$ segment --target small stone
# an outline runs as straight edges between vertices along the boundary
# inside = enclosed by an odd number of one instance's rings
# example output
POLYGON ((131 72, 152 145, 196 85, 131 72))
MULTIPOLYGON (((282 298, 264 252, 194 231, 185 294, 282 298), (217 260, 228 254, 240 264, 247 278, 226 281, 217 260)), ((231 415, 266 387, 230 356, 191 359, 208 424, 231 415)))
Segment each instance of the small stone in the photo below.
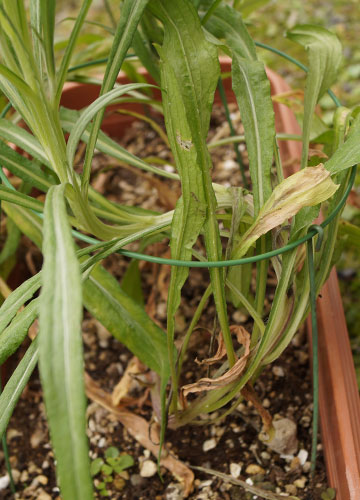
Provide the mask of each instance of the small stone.
POLYGON ((43 490, 41 490, 37 495, 37 500, 51 500, 51 496, 48 494, 43 490))
POLYGON ((261 453, 261 458, 265 460, 269 460, 271 459, 271 455, 268 452, 264 451, 262 452, 261 453))
POLYGON ((307 473, 310 471, 311 467, 311 463, 312 462, 308 461, 303 465, 303 470, 306 474, 307 473))
POLYGON ((290 470, 294 470, 300 467, 301 464, 299 459, 298 457, 294 457, 291 461, 290 466, 290 470))
POLYGON ((250 478, 248 478, 244 481, 251 486, 255 485, 254 484, 253 480, 250 478))
POLYGON ((303 365, 307 363, 308 363, 308 361, 309 357, 307 353, 303 351, 298 351, 296 354, 297 357, 300 364, 303 365))
POLYGON ((265 472, 265 470, 263 468, 256 464, 250 464, 246 469, 245 473, 252 475, 260 474, 264 474, 265 472))
POLYGON ((223 168, 226 170, 231 170, 238 167, 237 163, 233 160, 231 159, 226 159, 222 164, 223 168))
POLYGON ((280 366, 273 366, 272 369, 273 374, 278 377, 284 377, 285 373, 283 368, 280 366))
POLYGON ((205 452, 209 451, 213 449, 217 446, 217 442, 215 438, 214 438, 204 441, 202 448, 204 452, 205 452))
POLYGON ((145 460, 142 464, 140 472, 140 476, 146 478, 151 477, 155 475, 157 471, 157 467, 155 463, 151 460, 145 460))
POLYGON ((37 469, 38 469, 34 462, 30 462, 28 466, 28 470, 29 474, 32 474, 37 473, 37 469))
POLYGON ((302 465, 303 467, 306 462, 309 454, 307 450, 303 449, 301 449, 298 454, 297 456, 299 460, 301 465, 302 465))
POLYGON ((21 472, 20 471, 16 469, 13 469, 11 470, 13 479, 15 484, 17 484, 19 481, 21 476, 21 472))
POLYGON ((37 482, 43 485, 47 485, 48 483, 48 478, 44 475, 40 475, 36 477, 37 482))
POLYGON ((297 487, 293 484, 288 484, 290 485, 286 485, 285 488, 286 492, 291 495, 296 495, 297 493, 297 487))
POLYGON ((126 483, 124 479, 118 476, 117 478, 116 476, 111 485, 116 491, 121 491, 124 487, 126 483))
POLYGON ((183 498, 184 498, 182 485, 178 483, 170 483, 166 489, 165 494, 165 496, 166 500, 183 500, 183 498))
POLYGON ((6 434, 7 441, 9 441, 13 439, 14 438, 22 436, 22 433, 15 429, 9 429, 6 434))
POLYGON ((296 480, 295 480, 293 484, 297 487, 302 489, 305 488, 306 482, 307 482, 307 478, 303 476, 302 477, 296 480))
POLYGON ((29 479, 29 475, 27 470, 23 470, 20 477, 20 482, 27 482, 29 479))
POLYGON ((238 310, 232 314, 232 319, 237 323, 245 323, 247 320, 248 318, 249 317, 240 311, 238 310))
POLYGON ((7 475, 0 477, 0 491, 4 490, 5 489, 9 486, 10 480, 8 475, 7 475))
POLYGON ((144 479, 138 474, 134 474, 132 475, 131 475, 130 479, 131 485, 135 487, 140 486, 144 483, 144 479))
POLYGON ((99 439, 98 443, 97 443, 99 448, 104 448, 106 445, 106 439, 103 437, 99 439))
POLYGON ((298 443, 296 435, 297 433, 297 428, 296 423, 291 420, 287 418, 281 418, 277 420, 273 419, 273 426, 275 430, 275 434, 270 441, 266 433, 261 433, 258 438, 263 441, 269 448, 280 454, 285 456, 292 455, 297 452, 298 447, 298 443))
POLYGON ((267 398, 265 398, 262 403, 262 404, 264 408, 269 408, 271 403, 270 404, 270 400, 267 398))
POLYGON ((30 438, 30 443, 32 448, 34 449, 38 447, 40 443, 44 441, 46 436, 45 435, 44 431, 40 428, 37 428, 30 438))
POLYGON ((242 469, 241 465, 240 465, 236 463, 231 463, 230 466, 230 473, 232 477, 236 479, 240 476, 241 470, 242 469))

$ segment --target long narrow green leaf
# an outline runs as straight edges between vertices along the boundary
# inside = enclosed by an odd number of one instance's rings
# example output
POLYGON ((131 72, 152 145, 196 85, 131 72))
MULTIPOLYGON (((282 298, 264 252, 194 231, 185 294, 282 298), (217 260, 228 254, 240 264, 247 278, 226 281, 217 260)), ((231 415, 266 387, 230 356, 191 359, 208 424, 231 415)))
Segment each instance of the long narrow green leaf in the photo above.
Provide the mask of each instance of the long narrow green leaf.
MULTIPOLYGON (((74 126, 68 140, 67 147, 67 157, 69 165, 73 165, 73 161, 79 141, 84 132, 91 121, 97 114, 98 112, 102 110, 114 100, 124 94, 133 90, 142 88, 153 87, 152 85, 140 83, 136 83, 130 84, 123 85, 112 90, 101 96, 97 99, 89 106, 86 109, 80 116, 77 122, 74 126)), ((82 176, 86 175, 85 169, 82 176)))
POLYGON ((15 144, 38 160, 45 165, 51 167, 50 163, 42 147, 37 139, 31 134, 21 127, 15 125, 10 121, 6 119, 2 118, 0 121, 0 136, 5 140, 15 144))
POLYGON ((84 304, 91 314, 103 324, 113 336, 126 345, 141 361, 166 379, 169 377, 169 363, 167 353, 166 335, 149 317, 142 308, 122 290, 118 282, 101 266, 96 266, 90 275, 89 279, 84 283, 83 292, 84 304))
POLYGON ((0 16, 2 32, 1 41, 2 57, 8 67, 27 82, 32 89, 35 89, 35 79, 34 77, 36 70, 34 66, 34 60, 32 52, 29 48, 31 47, 31 40, 28 29, 24 2, 9 0, 2 0, 0 7, 0 16))
MULTIPOLYGON (((204 227, 206 249, 209 260, 221 260, 221 248, 218 224, 215 216, 216 202, 210 176, 211 162, 206 143, 213 100, 219 74, 219 67, 216 47, 207 41, 203 32, 197 12, 188 0, 174 1, 153 0, 149 5, 152 11, 164 24, 164 43, 158 49, 161 59, 161 79, 163 91, 164 113, 169 140, 182 183, 182 197, 177 205, 173 219, 171 241, 172 258, 190 260, 192 247, 202 227, 204 227)), ((227 319, 225 296, 222 272, 218 269, 212 269, 210 273, 217 310, 230 362, 234 363, 234 354, 227 319)), ((174 334, 174 316, 180 302, 181 289, 188 275, 188 269, 174 268, 172 270, 168 301, 168 339, 172 348, 174 334)), ((176 391, 177 387, 176 372, 171 351, 169 351, 174 391, 173 408, 176 404, 176 391)))
POLYGON ((273 157, 272 148, 275 135, 274 113, 270 93, 270 86, 263 63, 257 60, 255 45, 247 31, 240 14, 228 6, 217 8, 206 27, 217 38, 224 38, 233 55, 232 68, 232 83, 241 114, 249 157, 249 165, 253 188, 255 217, 271 193, 270 175, 273 157))
POLYGON ((46 64, 48 76, 51 83, 55 83, 53 81, 55 77, 55 65, 54 42, 55 20, 56 0, 40 0, 40 10, 42 33, 42 40, 45 53, 46 64))
POLYGON ((14 203, 3 202, 2 207, 6 213, 13 221, 21 231, 24 234, 40 248, 42 243, 42 220, 32 211, 18 205, 12 204, 14 203))
POLYGON ((30 0, 30 21, 32 33, 32 37, 34 57, 39 69, 39 74, 43 76, 43 56, 44 52, 40 37, 41 29, 41 17, 40 0, 30 0))
POLYGON ((36 187, 42 191, 46 191, 52 184, 42 170, 30 160, 19 154, 0 140, 0 164, 11 172, 16 176, 33 186, 36 187))
POLYGON ((8 188, 4 186, 0 185, 0 200, 2 200, 19 205, 24 207, 38 212, 42 212, 44 207, 43 203, 31 197, 12 189, 8 188))
MULTIPOLYGON (((127 52, 132 42, 133 37, 143 13, 149 0, 125 0, 122 5, 121 17, 118 25, 116 31, 104 78, 100 93, 102 95, 110 91, 113 87, 127 52)), ((104 109, 101 109, 94 120, 86 153, 84 167, 82 186, 83 190, 87 192, 91 167, 91 163, 94 149, 96 144, 97 137, 104 114, 104 109)))
POLYGON ((81 331, 82 307, 82 293, 80 267, 76 256, 69 223, 67 217, 64 196, 64 184, 56 187, 51 187, 47 195, 45 207, 43 254, 44 260, 42 275, 42 287, 40 298, 39 366, 52 442, 57 463, 57 474, 62 496, 66 500, 85 500, 93 498, 86 432, 86 405, 83 376, 83 361, 81 331))
POLYGON ((34 95, 33 91, 29 85, 20 77, 4 65, 0 63, 0 74, 19 92, 28 99, 33 99, 34 95))
MULTIPOLYGON (((108 137, 104 132, 100 131, 98 137, 96 144, 96 149, 121 161, 145 171, 151 172, 172 179, 179 179, 178 174, 171 173, 149 164, 129 152, 115 141, 108 137)), ((63 129, 67 132, 71 133, 80 116, 79 112, 65 108, 61 108, 60 112, 61 116, 61 122, 63 129)), ((90 124, 88 126, 81 136, 81 140, 87 143, 89 142, 90 132, 90 124)))
POLYGON ((11 416, 16 405, 37 363, 38 355, 37 338, 31 344, 9 380, 0 396, 0 437, 2 437, 6 429, 11 416))
POLYGON ((147 70, 154 80, 158 83, 160 82, 160 74, 158 61, 155 56, 153 52, 150 44, 148 40, 144 40, 142 35, 140 33, 138 29, 133 36, 132 46, 135 52, 142 64, 147 70))
POLYGON ((303 169, 307 164, 308 158, 309 142, 312 119, 316 105, 319 99, 333 83, 337 77, 339 68, 342 60, 342 47, 336 35, 322 27, 310 25, 300 25, 295 27, 287 33, 287 37, 295 42, 304 46, 308 54, 309 64, 309 69, 307 77, 304 100, 303 142, 301 166, 303 169))
POLYGON ((11 257, 16 253, 21 237, 21 232, 15 224, 10 218, 7 218, 6 225, 7 238, 0 253, 0 266, 4 263, 11 257))
POLYGON ((4 332, 3 331, 13 318, 24 303, 32 298, 35 292, 40 288, 41 282, 41 275, 39 272, 38 274, 29 279, 20 285, 17 289, 13 291, 0 307, 0 333, 4 332))
POLYGON ((71 32, 61 64, 57 76, 57 85, 55 102, 58 107, 58 103, 59 104, 64 83, 66 79, 67 73, 70 63, 71 59, 80 31, 92 2, 92 0, 83 0, 81 8, 77 16, 75 24, 71 32))
POLYGON ((355 119, 352 125, 346 141, 338 148, 334 154, 325 164, 325 168, 330 171, 331 175, 336 174, 360 162, 360 113, 355 119))
POLYGON ((0 366, 16 351, 25 338, 30 327, 38 314, 38 303, 39 299, 33 299, 30 303, 24 310, 17 314, 10 324, 0 335, 0 366))

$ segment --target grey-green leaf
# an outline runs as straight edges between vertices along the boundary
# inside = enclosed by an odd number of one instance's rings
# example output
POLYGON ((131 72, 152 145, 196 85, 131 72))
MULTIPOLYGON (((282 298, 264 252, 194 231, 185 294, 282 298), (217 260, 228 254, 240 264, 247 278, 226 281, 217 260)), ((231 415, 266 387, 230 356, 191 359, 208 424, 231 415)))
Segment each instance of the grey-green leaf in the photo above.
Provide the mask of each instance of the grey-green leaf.
POLYGON ((298 25, 286 34, 288 38, 304 46, 308 54, 309 64, 309 68, 307 77, 304 101, 303 144, 301 167, 303 168, 307 165, 310 133, 313 114, 317 103, 319 99, 332 84, 337 77, 342 58, 342 47, 336 35, 326 29, 319 26, 307 25, 298 25))
POLYGON ((38 274, 27 280, 23 283, 15 290, 13 291, 0 307, 0 333, 4 332, 3 331, 13 318, 22 305, 27 301, 32 298, 35 292, 39 289, 41 282, 41 273, 38 274))
POLYGON ((360 113, 356 118, 353 123, 346 141, 338 148, 334 154, 325 164, 325 168, 330 171, 332 175, 340 172, 360 162, 360 113))
POLYGON ((149 317, 143 308, 139 305, 124 292, 117 281, 101 266, 96 266, 84 284, 83 294, 84 304, 90 313, 103 324, 116 339, 123 343, 145 364, 165 378, 169 377, 169 365, 167 353, 166 335, 149 317))
POLYGON ((81 331, 82 309, 82 289, 80 268, 71 234, 71 229, 67 217, 64 195, 64 185, 49 188, 45 208, 43 252, 44 260, 42 275, 42 287, 40 298, 39 366, 52 443, 57 463, 57 474, 63 500, 89 500, 93 498, 88 445, 86 433, 86 402, 83 375, 84 377, 81 331))
POLYGON ((270 85, 266 75, 263 63, 257 60, 255 45, 247 30, 238 11, 228 6, 222 6, 217 9, 206 24, 206 28, 216 37, 225 39, 227 46, 231 49, 233 58, 232 63, 232 83, 239 107, 244 128, 249 160, 250 173, 253 185, 255 215, 257 215, 260 209, 271 194, 271 188, 270 175, 273 157, 272 148, 275 135, 274 115, 270 92, 270 85))
POLYGON ((38 358, 38 352, 37 339, 35 339, 30 346, 9 380, 0 396, 0 437, 2 437, 7 427, 9 421, 17 402, 23 391, 36 365, 38 358))
POLYGON ((34 299, 26 308, 17 314, 11 323, 0 335, 0 365, 16 351, 25 338, 30 327, 38 314, 38 299, 34 299))

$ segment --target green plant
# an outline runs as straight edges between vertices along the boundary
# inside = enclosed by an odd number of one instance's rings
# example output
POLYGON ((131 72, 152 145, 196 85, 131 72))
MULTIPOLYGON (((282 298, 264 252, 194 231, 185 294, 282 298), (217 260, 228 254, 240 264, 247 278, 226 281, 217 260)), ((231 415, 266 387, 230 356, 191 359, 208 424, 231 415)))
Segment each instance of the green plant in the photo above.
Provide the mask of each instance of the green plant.
POLYGON ((107 489, 108 484, 113 482, 114 478, 114 474, 119 474, 128 468, 132 467, 134 464, 133 458, 127 454, 120 454, 119 450, 115 447, 109 447, 104 453, 105 461, 99 457, 92 461, 90 467, 90 472, 92 477, 98 476, 100 473, 102 479, 96 486, 101 496, 109 496, 110 494, 107 489))
MULTIPOLYGON (((330 271, 341 204, 347 193, 350 168, 360 159, 360 117, 341 107, 334 117, 334 138, 326 165, 308 166, 309 139, 316 103, 334 81, 341 61, 341 46, 336 37, 324 29, 307 25, 294 28, 287 37, 304 46, 310 59, 304 100, 302 169, 285 180, 277 145, 269 81, 239 12, 223 2, 204 0, 124 0, 100 91, 100 97, 81 113, 59 108, 61 92, 68 75, 71 58, 92 0, 84 0, 58 67, 54 57, 55 0, 30 0, 30 29, 23 1, 4 0, 0 1, 0 88, 16 111, 6 120, 7 107, 0 121, 0 162, 22 182, 17 191, 3 174, 0 192, 2 207, 12 224, 43 250, 44 262, 42 271, 18 287, 4 302, 0 310, 0 364, 19 348, 35 318, 39 315, 39 334, 31 344, 0 397, 0 430, 3 435, 16 402, 38 361, 61 494, 65 500, 93 498, 86 429, 81 334, 82 306, 86 309, 160 377, 162 444, 167 423, 175 428, 199 420, 199 415, 226 407, 223 416, 236 407, 241 397, 254 398, 252 384, 264 367, 282 353, 308 313, 310 288, 315 296, 330 271), (232 83, 244 124, 252 192, 240 187, 231 189, 212 183, 207 137, 215 90, 220 78, 219 52, 232 57, 232 83), (167 335, 149 318, 141 306, 123 291, 115 279, 101 266, 101 261, 116 251, 139 259, 139 255, 121 249, 139 239, 144 249, 153 236, 170 240, 172 260, 152 259, 172 264, 167 310, 167 335), (95 148, 135 167, 181 182, 182 194, 174 211, 160 214, 111 202, 90 187, 91 165, 95 148), (177 173, 173 175, 132 155, 99 130, 107 105, 128 100, 152 106, 163 114, 177 173), (181 368, 190 337, 210 295, 214 298, 219 329, 219 353, 204 363, 221 362, 221 367, 208 378, 180 388, 181 368), (178 351, 175 346, 175 316, 190 267, 209 267, 210 282, 178 351), (144 82, 118 86, 115 80, 129 50, 133 50, 162 89, 162 104, 153 101, 152 86, 144 82), (254 325, 251 333, 228 323, 226 288, 231 300, 248 311, 254 325), (265 323, 263 309, 269 267, 275 271, 277 285, 269 318, 265 323), (75 168, 74 159, 80 140, 88 144, 81 173, 75 168), (329 217, 321 230, 310 228, 322 202, 329 217), (250 289, 251 264, 240 275, 238 265, 256 263, 256 291, 250 289), (33 186, 47 195, 45 204, 28 194, 33 186), (193 248, 199 237, 205 241, 206 258, 193 248), (5 143, 12 142, 33 157, 29 161, 5 143), (322 245, 313 256, 312 240, 318 232, 322 245), (300 245, 308 240, 308 258, 300 245), (316 281, 311 288, 309 274, 314 279, 313 266, 316 271, 316 281), (89 244, 80 249, 75 241, 83 240, 89 244), (189 393, 198 394, 191 402, 186 401, 189 393), (21 118, 29 130, 16 125, 21 118), (219 221, 224 221, 224 229, 220 230, 219 221), (235 332, 239 346, 232 340, 235 332)), ((274 432, 270 418, 264 417, 264 426, 270 442, 274 432)), ((8 235, 8 248, 17 247, 18 232, 8 235)))

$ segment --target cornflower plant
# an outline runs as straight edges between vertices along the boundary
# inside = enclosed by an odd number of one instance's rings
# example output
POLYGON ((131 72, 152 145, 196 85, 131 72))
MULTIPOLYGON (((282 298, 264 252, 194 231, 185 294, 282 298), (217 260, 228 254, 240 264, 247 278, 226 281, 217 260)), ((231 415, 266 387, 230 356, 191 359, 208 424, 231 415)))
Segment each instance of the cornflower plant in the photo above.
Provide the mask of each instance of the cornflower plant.
MULTIPOLYGON (((2 171, 0 198, 11 228, 28 236, 42 251, 44 259, 42 271, 22 284, 7 297, 0 309, 0 364, 20 347, 35 319, 39 316, 39 331, 0 395, 0 428, 3 435, 13 409, 38 362, 61 495, 66 500, 93 498, 85 415, 86 407, 81 329, 83 306, 160 378, 162 443, 167 425, 176 428, 199 420, 199 416, 225 407, 224 415, 236 407, 241 397, 256 399, 251 385, 265 367, 283 352, 309 311, 309 262, 298 240, 306 236, 324 201, 327 213, 331 213, 345 194, 351 167, 360 159, 360 117, 350 109, 337 109, 326 163, 308 167, 310 133, 316 104, 335 79, 341 60, 341 45, 335 36, 325 29, 308 25, 295 27, 287 37, 305 47, 309 61, 304 101, 301 170, 285 179, 278 153, 270 88, 263 63, 258 59, 255 45, 242 20, 238 4, 208 0, 123 0, 98 99, 80 113, 60 107, 60 99, 77 43, 92 1, 83 1, 60 62, 54 52, 55 0, 30 0, 29 19, 22 0, 0 0, 0 87, 15 112, 0 119, 0 163, 22 182, 16 191, 2 171), (154 235, 170 240, 172 270, 168 294, 166 335, 101 265, 102 260, 134 241, 141 241, 144 249, 154 235), (221 80, 219 54, 232 58, 232 84, 241 114, 249 160, 251 191, 242 186, 230 189, 212 182, 207 137, 215 90, 221 80), (108 200, 90 185, 93 154, 96 149, 124 163, 181 182, 182 192, 174 211, 158 214, 135 207, 125 207, 108 200), (99 130, 107 106, 129 99, 147 104, 163 114, 177 173, 170 173, 131 154, 99 130), (214 300, 219 328, 217 353, 204 363, 222 362, 220 368, 209 378, 181 387, 180 377, 189 340, 210 295, 214 300), (181 349, 175 347, 175 316, 180 304, 181 292, 192 266, 209 267, 209 285, 183 338, 181 349), (155 103, 148 92, 155 86, 145 83, 116 84, 117 76, 128 53, 136 54, 162 91, 162 103, 155 103), (252 332, 228 323, 227 300, 246 309, 253 322, 252 332), (268 271, 274 269, 277 284, 269 317, 265 323, 263 309, 268 271), (256 264, 256 292, 250 288, 252 266, 234 266, 239 259, 254 256, 254 247, 257 255, 269 254, 256 264), (86 142, 86 153, 80 174, 73 162, 80 141, 86 142), (206 255, 201 255, 193 248, 200 236, 205 243, 206 255), (32 187, 46 194, 45 203, 29 195, 32 187), (227 219, 231 213, 231 225, 220 231, 219 220, 227 219), (280 257, 279 241, 288 248, 280 257), (87 241, 88 245, 80 249, 77 240, 87 241), (227 240, 225 251, 221 237, 227 240), (197 395, 187 401, 190 392, 197 395), (19 148, 30 157, 20 155, 19 148)), ((330 272, 339 214, 325 228, 321 250, 314 255, 317 292, 330 272)), ((273 436, 272 422, 262 414, 269 441, 273 436)), ((14 238, 9 231, 6 249, 14 248, 14 238)))

